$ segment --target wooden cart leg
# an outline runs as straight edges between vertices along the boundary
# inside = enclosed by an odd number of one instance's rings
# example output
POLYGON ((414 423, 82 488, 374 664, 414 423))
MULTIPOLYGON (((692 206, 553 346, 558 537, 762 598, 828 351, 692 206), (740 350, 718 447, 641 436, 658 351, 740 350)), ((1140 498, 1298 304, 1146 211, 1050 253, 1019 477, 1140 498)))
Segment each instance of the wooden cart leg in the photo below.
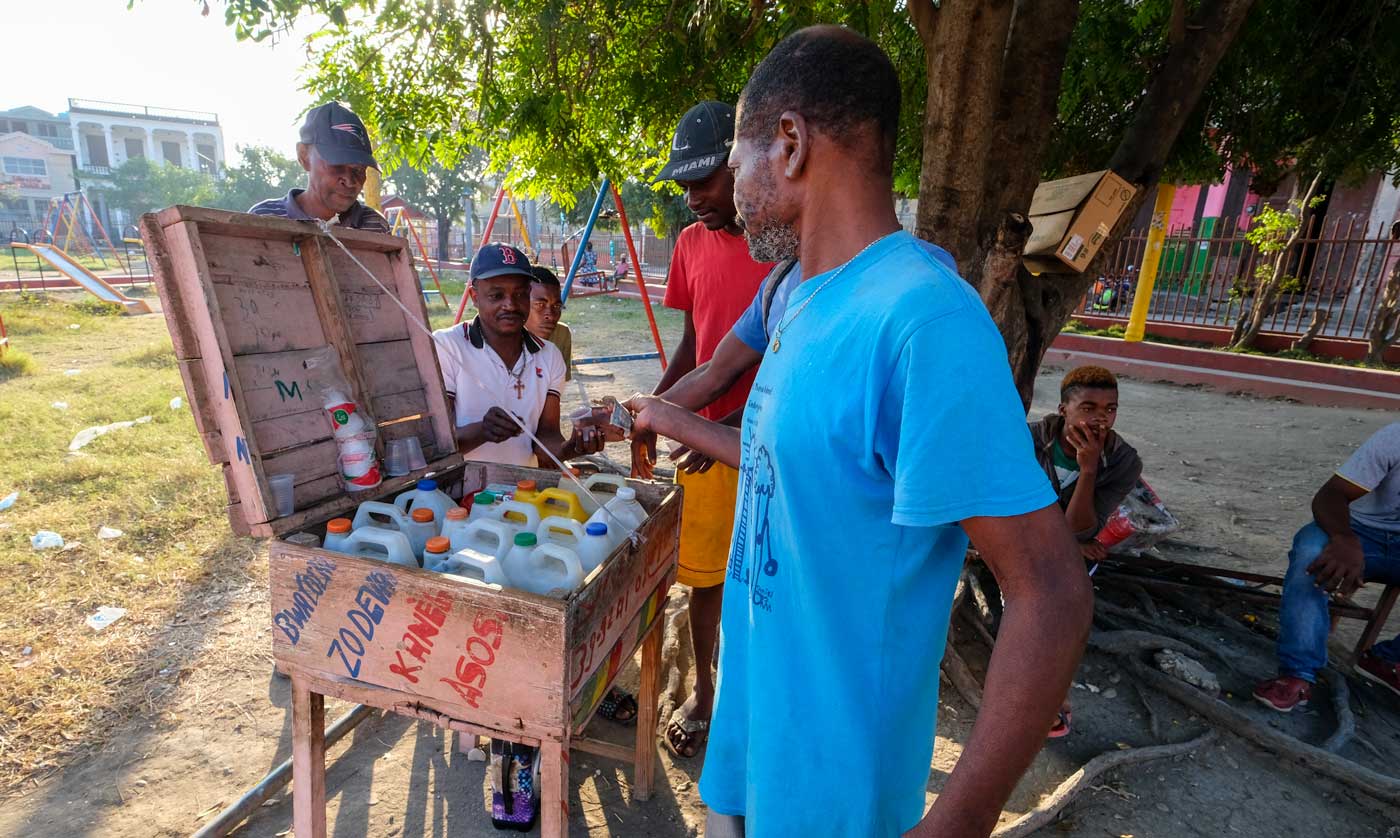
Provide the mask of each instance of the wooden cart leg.
POLYGON ((1384 589, 1370 619, 1366 625, 1357 645, 1354 650, 1354 656, 1358 657, 1373 645, 1386 623, 1390 613, 1396 603, 1397 597, 1400 597, 1400 585, 1388 585, 1384 589))
POLYGON ((656 737, 660 697, 662 628, 665 621, 657 617, 643 642, 638 703, 632 796, 635 800, 644 801, 649 799, 653 790, 656 764, 658 759, 656 737))
POLYGON ((294 831, 296 838, 326 838, 325 767, 325 736, 324 696, 311 691, 303 677, 293 674, 292 681, 293 741, 292 746, 293 776, 293 809, 294 831))
POLYGON ((568 798, 569 790, 568 745, 545 737, 541 742, 540 751, 541 786, 540 791, 541 813, 541 838, 568 838, 568 798))

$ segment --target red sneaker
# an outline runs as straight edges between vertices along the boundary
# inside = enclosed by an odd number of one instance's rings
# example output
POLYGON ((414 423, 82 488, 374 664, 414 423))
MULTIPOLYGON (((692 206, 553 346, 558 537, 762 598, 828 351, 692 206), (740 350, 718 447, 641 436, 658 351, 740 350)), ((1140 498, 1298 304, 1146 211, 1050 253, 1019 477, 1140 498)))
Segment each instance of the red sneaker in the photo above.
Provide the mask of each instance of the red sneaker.
POLYGON ((1361 676, 1385 687, 1395 694, 1400 696, 1400 666, 1381 659, 1368 650, 1358 658, 1354 667, 1354 671, 1361 676))
POLYGON ((1262 704, 1276 711, 1286 713, 1291 711, 1296 707, 1307 705, 1311 697, 1312 685, 1303 679, 1291 676, 1281 676, 1259 683, 1253 691, 1254 698, 1262 704))

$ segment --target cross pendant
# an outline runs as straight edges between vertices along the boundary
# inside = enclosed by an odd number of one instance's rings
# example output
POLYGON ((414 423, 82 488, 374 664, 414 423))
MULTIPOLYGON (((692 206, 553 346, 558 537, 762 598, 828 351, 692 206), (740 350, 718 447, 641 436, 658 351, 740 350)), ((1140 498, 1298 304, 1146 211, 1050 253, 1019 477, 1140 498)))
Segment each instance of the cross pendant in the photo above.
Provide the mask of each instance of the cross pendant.
POLYGON ((780 348, 780 338, 775 338, 771 346, 772 351, 776 354, 780 348))
POLYGON ((517 394, 517 398, 519 399, 523 398, 523 394, 525 386, 521 380, 517 379, 513 386, 517 394))

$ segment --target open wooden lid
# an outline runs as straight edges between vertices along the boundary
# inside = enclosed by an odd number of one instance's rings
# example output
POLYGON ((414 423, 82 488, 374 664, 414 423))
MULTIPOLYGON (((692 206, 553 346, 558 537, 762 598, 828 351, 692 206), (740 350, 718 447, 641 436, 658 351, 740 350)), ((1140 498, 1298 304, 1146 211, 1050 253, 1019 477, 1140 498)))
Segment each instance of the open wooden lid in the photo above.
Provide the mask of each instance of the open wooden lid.
POLYGON ((431 337, 408 319, 428 324, 424 299, 405 239, 336 227, 334 234, 374 276, 374 280, 313 223, 177 205, 142 217, 140 225, 184 383, 211 463, 222 464, 229 493, 229 517, 236 533, 276 536, 353 507, 359 502, 458 463, 451 418, 431 337), (377 422, 380 463, 388 439, 418 437, 428 468, 351 496, 339 477, 338 450, 330 421, 302 363, 330 346, 338 353, 351 398, 377 422), (267 476, 293 473, 296 514, 278 518, 267 476))

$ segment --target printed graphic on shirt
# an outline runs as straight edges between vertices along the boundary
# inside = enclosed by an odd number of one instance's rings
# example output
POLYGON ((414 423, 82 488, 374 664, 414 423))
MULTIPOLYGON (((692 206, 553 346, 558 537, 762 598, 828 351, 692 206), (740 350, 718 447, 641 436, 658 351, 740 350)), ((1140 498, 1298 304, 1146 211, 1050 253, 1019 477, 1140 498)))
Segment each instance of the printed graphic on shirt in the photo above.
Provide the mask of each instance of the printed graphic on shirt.
MULTIPOLYGON (((742 501, 729 563, 731 580, 745 585, 749 589, 752 605, 766 612, 772 612, 774 590, 770 580, 779 573, 779 563, 773 549, 769 512, 777 491, 776 476, 771 453, 765 445, 754 445, 751 439, 745 439, 741 460, 742 469, 741 480, 742 501)), ((756 413, 761 411, 761 401, 752 398, 747 409, 756 413)), ((761 395, 769 395, 765 389, 761 395)))

